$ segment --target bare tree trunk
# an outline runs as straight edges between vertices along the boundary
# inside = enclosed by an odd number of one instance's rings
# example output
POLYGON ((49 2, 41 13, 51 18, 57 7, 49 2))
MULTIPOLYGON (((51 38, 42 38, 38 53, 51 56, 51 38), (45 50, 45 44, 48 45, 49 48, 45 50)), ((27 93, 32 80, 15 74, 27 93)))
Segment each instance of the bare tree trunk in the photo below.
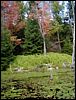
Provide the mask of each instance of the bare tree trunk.
POLYGON ((73 47, 72 60, 72 67, 75 68, 75 24, 74 22, 74 26, 73 37, 73 47))
POLYGON ((74 1, 71 1, 72 5, 73 15, 74 22, 73 35, 73 46, 72 59, 72 68, 75 68, 75 13, 74 9, 75 11, 74 6, 74 1))
POLYGON ((42 29, 41 23, 40 22, 38 18, 38 22, 40 29, 40 31, 42 35, 43 41, 43 46, 44 50, 43 48, 44 54, 46 54, 46 45, 44 33, 42 29))
POLYGON ((58 39, 59 47, 60 52, 61 52, 61 48, 60 41, 59 33, 57 32, 58 39))
MULTIPOLYGON (((45 33, 43 27, 42 30, 43 33, 42 33, 44 46, 44 55, 46 55, 46 46, 45 37, 45 33)), ((43 7, 44 7, 45 3, 45 1, 43 1, 43 7)), ((43 15, 44 15, 43 13, 42 17, 43 23, 44 21, 43 15)), ((44 9, 44 8, 43 8, 43 9, 44 9)))
MULTIPOLYGON (((44 54, 46 54, 46 44, 45 39, 44 30, 42 28, 42 23, 40 23, 40 21, 37 10, 37 6, 36 5, 36 10, 37 18, 40 29, 41 34, 43 39, 43 46, 44 50, 43 48, 44 54)), ((42 19, 40 20, 43 20, 43 16, 42 19)))
POLYGON ((43 41, 43 49, 44 47, 43 51, 44 49, 44 54, 46 54, 46 45, 44 32, 43 33, 41 25, 38 19, 39 28, 40 26, 40 31, 42 35, 43 41))
POLYGON ((43 38, 44 48, 44 56, 46 53, 46 45, 45 40, 45 36, 43 34, 43 38))

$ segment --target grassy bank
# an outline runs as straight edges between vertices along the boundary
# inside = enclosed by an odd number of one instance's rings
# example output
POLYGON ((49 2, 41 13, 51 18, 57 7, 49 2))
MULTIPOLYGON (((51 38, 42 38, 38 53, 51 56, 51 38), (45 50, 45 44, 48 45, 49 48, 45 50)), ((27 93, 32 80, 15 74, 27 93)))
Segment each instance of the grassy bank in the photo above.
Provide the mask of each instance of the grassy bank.
POLYGON ((56 66, 61 67, 64 61, 65 62, 71 63, 71 56, 66 54, 62 54, 56 53, 50 52, 52 53, 47 53, 47 55, 42 55, 44 54, 40 55, 30 55, 26 56, 22 55, 18 55, 12 64, 12 68, 20 66, 21 67, 23 67, 27 69, 29 68, 33 68, 37 66, 37 65, 44 64, 48 64, 46 63, 52 64, 53 68, 54 67, 56 66))

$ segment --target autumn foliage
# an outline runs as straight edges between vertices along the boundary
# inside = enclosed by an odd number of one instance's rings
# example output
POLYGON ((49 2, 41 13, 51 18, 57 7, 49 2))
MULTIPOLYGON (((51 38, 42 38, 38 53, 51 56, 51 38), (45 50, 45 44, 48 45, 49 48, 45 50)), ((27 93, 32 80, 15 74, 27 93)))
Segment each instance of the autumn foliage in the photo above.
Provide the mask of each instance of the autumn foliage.
POLYGON ((3 18, 4 22, 4 24, 12 33, 14 28, 15 23, 16 25, 20 17, 19 14, 19 7, 17 3, 15 2, 17 1, 2 1, 1 3, 2 9, 3 7, 2 12, 3 12, 2 15, 4 19, 3 18))
POLYGON ((47 3, 43 1, 43 6, 40 8, 39 5, 42 1, 34 1, 36 2, 31 4, 31 8, 32 8, 30 13, 29 14, 29 18, 32 19, 34 18, 39 20, 40 26, 41 24, 41 29, 42 29, 44 36, 46 33, 47 35, 49 31, 49 27, 50 19, 49 21, 50 18, 48 13, 47 15, 47 10, 49 7, 48 3, 47 3), (35 11, 35 13, 34 13, 31 11, 35 11), (35 8, 36 6, 37 8, 38 9, 35 8))
POLYGON ((16 33, 17 32, 21 29, 25 27, 25 22, 21 21, 15 26, 16 31, 15 29, 16 33))
MULTIPOLYGON (((18 32, 25 27, 25 22, 21 20, 20 10, 20 6, 18 2, 16 1, 1 1, 1 14, 3 22, 2 20, 2 22, 5 27, 9 30, 10 30, 11 34, 12 35, 14 33, 17 33, 18 32)), ((16 41, 16 37, 15 39, 13 38, 18 36, 12 36, 11 35, 11 39, 10 37, 11 41, 16 41)), ((18 41, 17 39, 16 45, 17 44, 19 44, 21 43, 19 40, 19 43, 18 42, 18 41)), ((15 35, 16 34, 14 34, 14 35, 15 35)))

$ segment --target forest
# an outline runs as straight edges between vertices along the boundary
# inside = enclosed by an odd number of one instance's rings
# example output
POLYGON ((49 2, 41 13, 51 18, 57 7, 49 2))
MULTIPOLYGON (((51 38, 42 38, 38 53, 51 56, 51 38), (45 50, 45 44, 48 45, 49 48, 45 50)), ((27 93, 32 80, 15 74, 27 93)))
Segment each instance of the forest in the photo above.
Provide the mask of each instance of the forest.
POLYGON ((28 99, 26 98, 37 99, 75 99, 75 1, 1 1, 1 99, 28 99))

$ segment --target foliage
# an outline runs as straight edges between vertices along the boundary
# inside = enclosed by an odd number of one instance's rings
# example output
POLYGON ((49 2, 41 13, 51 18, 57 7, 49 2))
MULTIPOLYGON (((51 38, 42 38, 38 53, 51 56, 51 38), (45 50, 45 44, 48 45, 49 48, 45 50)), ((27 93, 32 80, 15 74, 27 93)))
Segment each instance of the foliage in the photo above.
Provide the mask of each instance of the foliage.
POLYGON ((47 54, 45 57, 43 54, 37 55, 38 54, 25 56, 24 55, 20 55, 16 56, 16 59, 14 61, 11 66, 12 66, 12 69, 15 67, 19 66, 25 68, 26 69, 30 68, 30 69, 34 68, 39 65, 42 64, 48 64, 48 63, 52 65, 54 67, 59 66, 57 67, 61 67, 63 63, 64 62, 71 63, 71 56, 66 54, 62 54, 56 53, 50 52, 52 53, 47 53, 47 54))
POLYGON ((66 23, 64 23, 63 26, 64 31, 63 29, 61 33, 60 32, 61 41, 63 41, 61 44, 62 48, 62 52, 65 53, 70 54, 71 56, 72 52, 72 41, 73 43, 72 31, 70 25, 66 23), (66 34, 66 35, 65 36, 65 34, 66 34))
POLYGON ((72 44, 69 38, 66 38, 63 44, 62 52, 72 55, 72 44))
POLYGON ((43 42, 42 39, 41 33, 40 33, 38 28, 39 28, 37 21, 38 20, 32 19, 34 20, 29 19, 28 21, 27 19, 27 24, 24 31, 25 39, 24 43, 21 45, 23 49, 24 49, 23 54, 31 54, 38 53, 42 53, 43 42))
POLYGON ((16 25, 20 18, 19 15, 19 7, 17 3, 15 2, 17 1, 10 1, 12 2, 8 1, 2 1, 1 6, 2 8, 1 13, 2 11, 2 15, 4 18, 4 24, 12 33, 14 30, 14 25, 16 25), (6 20, 5 21, 5 19, 6 19, 6 20))
MULTIPOLYGON (((64 7, 64 4, 61 5, 59 5, 59 2, 56 1, 52 1, 52 11, 54 16, 54 21, 52 22, 51 28, 50 28, 50 32, 49 33, 50 36, 52 36, 54 34, 54 38, 56 35, 55 33, 58 33, 58 36, 57 37, 58 37, 58 43, 60 41, 60 47, 61 47, 61 50, 60 51, 70 54, 72 53, 72 30, 70 26, 68 23, 62 23, 62 17, 60 16, 60 12, 62 12, 64 7), (66 40, 67 37, 71 41, 68 43, 68 41, 66 40), (64 41, 66 41, 64 42, 64 41), (68 45, 66 46, 66 45, 68 45), (68 49, 68 48, 70 48, 68 49), (71 49, 69 50, 69 49, 71 49), (52 35, 51 34, 52 34, 52 35), (59 37, 58 36, 59 36, 59 37), (68 37, 69 37, 69 38, 68 37), (66 42, 66 43, 65 42, 66 42)), ((64 3, 64 2, 63 3, 64 3)))
POLYGON ((1 35, 1 70, 6 70, 7 68, 8 66, 9 68, 9 64, 13 59, 13 51, 12 53, 13 47, 10 41, 10 32, 5 28, 0 32, 2 32, 1 35))
MULTIPOLYGON (((21 15, 23 18, 23 4, 22 6, 21 2, 17 1, 2 1, 1 4, 1 15, 2 21, 1 26, 5 27, 4 26, 9 30, 10 30, 10 35, 11 33, 10 37, 11 35, 14 36, 12 35, 17 36, 18 39, 18 35, 22 33, 19 33, 20 31, 24 29, 25 25, 25 23, 24 19, 21 19, 21 15)), ((16 44, 16 41, 14 41, 10 40, 15 44, 16 44)), ((23 38, 19 37, 19 39, 22 39, 23 38)), ((22 40, 21 41, 20 45, 22 42, 22 40)))
MULTIPOLYGON (((63 8, 64 4, 60 5, 58 1, 52 1, 50 7, 50 0, 49 2, 43 1, 30 1, 25 4, 24 5, 23 1, 2 1, 1 4, 1 19, 2 23, 0 24, 7 25, 5 26, 9 28, 8 29, 12 32, 12 35, 17 36, 17 40, 12 43, 16 46, 16 47, 19 52, 18 47, 17 45, 19 44, 20 49, 21 47, 24 48, 23 54, 33 54, 34 52, 41 53, 43 52, 43 47, 46 43, 44 52, 45 51, 51 51, 51 48, 53 48, 51 43, 55 42, 60 41, 61 48, 63 49, 64 42, 62 44, 61 41, 65 41, 68 42, 68 41, 65 40, 67 35, 72 42, 72 31, 70 26, 65 23, 62 23, 62 19, 60 14, 63 10, 63 8), (52 21, 50 20, 51 16, 51 13, 50 15, 48 14, 52 12, 50 12, 49 9, 53 10, 52 11, 54 20, 52 21), (57 41, 52 41, 52 38, 58 37, 57 35, 59 35, 59 40, 56 38, 57 41), (24 17, 25 13, 27 15, 27 19, 24 18, 25 16, 24 17), (41 3, 43 6, 40 7, 41 3), (35 26, 36 28, 32 27, 35 26), (2 24, 4 23, 6 23, 6 24, 2 24), (41 21, 40 19, 41 17, 41 21), (34 22, 34 26, 33 24, 34 22), (25 33, 25 37, 24 35, 25 33), (41 44, 40 42, 41 40, 41 44), (44 44, 42 44, 43 42, 44 44), (43 36, 44 35, 46 36, 43 36), (22 44, 23 43, 25 44, 22 44), (31 48, 33 49, 30 49, 31 48)), ((70 0, 68 6, 70 8, 67 8, 72 10, 70 0)), ((23 53, 19 53, 17 54, 21 54, 23 53)), ((14 50, 15 52, 17 51, 15 50, 14 50)), ((65 51, 63 50, 62 50, 63 52, 65 51)), ((72 19, 72 16, 71 17, 72 19)))
POLYGON ((67 10, 68 8, 69 12, 68 11, 70 19, 73 18, 73 14, 72 5, 71 1, 68 1, 67 10))
POLYGON ((24 5, 23 1, 17 1, 18 4, 20 8, 19 11, 21 16, 21 20, 25 19, 25 13, 26 13, 28 9, 27 10, 27 5, 24 5))
POLYGON ((64 23, 62 27, 63 29, 60 33, 61 40, 65 40, 66 36, 67 37, 70 39, 71 39, 72 42, 72 33, 71 26, 69 24, 65 23, 64 23))
POLYGON ((49 30, 49 26, 50 18, 49 16, 50 12, 48 15, 47 10, 49 8, 48 3, 47 3, 44 1, 39 2, 35 1, 31 2, 30 0, 29 4, 30 8, 29 19, 33 19, 31 20, 36 19, 37 19, 39 26, 40 33, 42 34, 43 41, 44 45, 43 43, 44 48, 43 46, 44 50, 44 54, 46 54, 46 46, 45 39, 45 35, 47 35, 49 30), (42 2, 43 6, 39 7, 40 2, 41 4, 42 2))
POLYGON ((59 5, 59 2, 57 1, 52 1, 52 9, 54 20, 53 27, 52 28, 52 32, 53 30, 55 34, 56 32, 58 39, 58 43, 59 47, 58 45, 59 49, 59 52, 61 52, 61 48, 60 39, 60 32, 63 30, 62 19, 60 15, 61 10, 62 12, 63 5, 59 5))
POLYGON ((52 10, 54 18, 54 19, 60 23, 62 22, 61 17, 59 14, 60 14, 60 10, 61 12, 63 8, 63 5, 59 5, 59 2, 57 1, 52 1, 52 10))
POLYGON ((59 24, 59 22, 55 20, 55 21, 52 21, 52 24, 50 28, 50 31, 49 34, 51 35, 51 34, 59 33, 63 31, 63 24, 59 24), (50 34, 50 33, 52 33, 50 34))
POLYGON ((8 72, 10 71, 2 72, 1 73, 1 99, 20 99, 33 98, 40 99, 38 98, 55 99, 75 99, 75 90, 74 73, 68 68, 64 69, 60 68, 58 71, 54 70, 53 75, 53 80, 50 80, 50 72, 48 71, 41 72, 43 71, 37 72, 30 72, 30 71, 26 73, 23 72, 19 73, 13 73, 15 74, 8 72))

